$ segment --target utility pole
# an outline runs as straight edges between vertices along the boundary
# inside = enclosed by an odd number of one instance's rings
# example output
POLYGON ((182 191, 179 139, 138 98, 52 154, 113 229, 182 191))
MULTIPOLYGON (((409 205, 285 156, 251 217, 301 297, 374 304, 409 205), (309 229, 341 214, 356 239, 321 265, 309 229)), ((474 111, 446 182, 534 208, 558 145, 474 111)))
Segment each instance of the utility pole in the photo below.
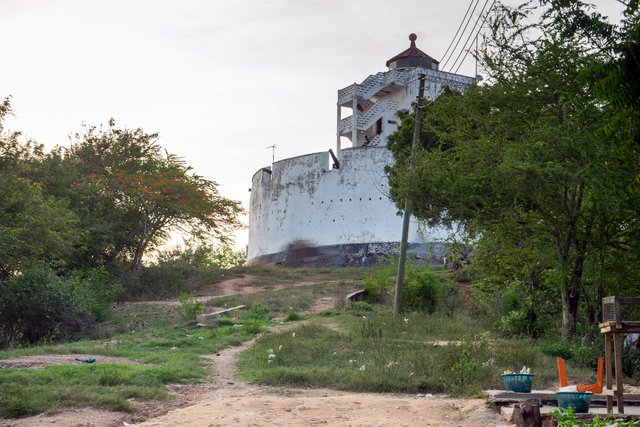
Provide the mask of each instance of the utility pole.
MULTIPOLYGON (((403 217, 403 222, 397 275, 393 311, 395 316, 400 313, 402 305, 402 291, 404 279, 409 225, 412 208, 412 203, 408 196, 405 201, 403 217)), ((425 76, 421 74, 419 77, 419 88, 416 100, 414 130, 410 160, 409 171, 413 170, 415 159, 418 149, 421 124, 423 112, 422 101, 424 94, 425 76)))
POLYGON ((269 149, 270 147, 272 150, 272 165, 275 161, 275 154, 276 144, 274 144, 271 146, 265 147, 269 149))

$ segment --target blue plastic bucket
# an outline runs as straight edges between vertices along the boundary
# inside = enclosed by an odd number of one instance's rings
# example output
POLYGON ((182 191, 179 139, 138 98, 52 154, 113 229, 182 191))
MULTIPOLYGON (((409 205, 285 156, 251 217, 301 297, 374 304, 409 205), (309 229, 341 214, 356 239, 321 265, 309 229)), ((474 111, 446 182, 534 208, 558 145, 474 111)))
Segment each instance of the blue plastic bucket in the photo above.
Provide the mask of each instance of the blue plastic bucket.
POLYGON ((566 409, 573 407, 575 413, 588 413, 591 399, 592 393, 575 392, 556 392, 557 400, 559 408, 566 409))
POLYGON ((505 390, 523 393, 530 393, 532 388, 532 381, 534 374, 527 374, 514 373, 510 374, 503 374, 502 376, 505 390))

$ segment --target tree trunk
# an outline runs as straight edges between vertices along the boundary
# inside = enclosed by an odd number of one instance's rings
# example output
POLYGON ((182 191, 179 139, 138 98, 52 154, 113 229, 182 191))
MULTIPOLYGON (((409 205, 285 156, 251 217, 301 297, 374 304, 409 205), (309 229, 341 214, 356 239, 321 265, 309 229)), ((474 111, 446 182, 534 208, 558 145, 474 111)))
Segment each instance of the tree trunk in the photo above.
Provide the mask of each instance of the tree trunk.
POLYGON ((576 331, 577 312, 580 294, 578 290, 574 290, 563 288, 561 292, 562 294, 562 338, 567 339, 574 335, 576 331))
POLYGON ((142 245, 137 245, 132 262, 132 272, 138 272, 140 269, 143 252, 144 251, 142 245))

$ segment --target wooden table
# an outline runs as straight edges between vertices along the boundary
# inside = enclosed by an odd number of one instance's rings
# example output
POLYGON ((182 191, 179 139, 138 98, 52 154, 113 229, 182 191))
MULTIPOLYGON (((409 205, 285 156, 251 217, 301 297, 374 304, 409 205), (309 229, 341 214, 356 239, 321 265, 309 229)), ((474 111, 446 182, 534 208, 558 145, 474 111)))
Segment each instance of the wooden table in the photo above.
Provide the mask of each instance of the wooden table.
POLYGON ((606 397, 607 412, 612 414, 613 408, 613 397, 616 397, 618 413, 624 415, 624 397, 622 368, 623 334, 636 333, 640 333, 640 321, 624 321, 622 317, 622 305, 636 305, 640 306, 640 297, 622 297, 615 296, 603 298, 603 321, 599 326, 600 332, 604 334, 605 344, 605 384, 603 388, 603 393, 606 397), (615 371, 615 375, 616 385, 614 389, 613 385, 613 376, 615 371))

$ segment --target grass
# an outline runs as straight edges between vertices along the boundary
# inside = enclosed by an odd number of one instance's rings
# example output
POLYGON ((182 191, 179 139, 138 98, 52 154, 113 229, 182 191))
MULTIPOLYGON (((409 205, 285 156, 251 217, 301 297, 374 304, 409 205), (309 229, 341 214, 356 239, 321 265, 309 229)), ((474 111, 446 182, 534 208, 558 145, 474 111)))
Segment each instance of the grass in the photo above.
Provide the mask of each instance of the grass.
POLYGON ((289 284, 303 281, 322 282, 359 282, 370 273, 371 268, 356 267, 334 268, 312 268, 308 267, 294 268, 287 268, 279 266, 269 265, 255 265, 247 267, 239 267, 226 271, 224 275, 217 277, 218 281, 236 277, 242 277, 248 275, 255 276, 252 286, 262 287, 266 290, 272 289, 277 284, 289 284))
POLYGON ((250 339, 267 324, 267 319, 250 311, 239 313, 237 318, 223 326, 213 329, 198 328, 195 321, 186 321, 178 315, 179 306, 168 307, 156 304, 136 304, 114 313, 110 319, 98 328, 104 334, 106 330, 119 330, 114 334, 98 340, 84 340, 66 344, 38 346, 1 352, 0 358, 5 358, 37 354, 76 354, 81 353, 94 355, 99 361, 94 365, 80 365, 74 364, 46 367, 42 369, 0 369, 0 416, 13 418, 56 410, 66 407, 87 405, 115 410, 132 410, 129 399, 160 400, 169 398, 165 388, 165 384, 201 382, 211 374, 201 359, 202 355, 213 354, 226 347, 239 344, 250 339), (100 364, 100 355, 124 357, 136 361, 138 365, 100 364), (163 313, 167 314, 166 318, 155 317, 163 313))
MULTIPOLYGON (((193 320, 186 320, 184 307, 170 304, 142 303, 120 305, 106 319, 87 332, 86 338, 72 343, 43 345, 0 352, 0 359, 35 354, 92 354, 99 360, 95 365, 70 364, 36 369, 0 369, 0 416, 12 418, 52 411, 71 406, 89 406, 128 411, 132 409, 130 399, 148 401, 170 399, 165 386, 170 383, 195 383, 207 380, 210 374, 201 357, 244 342, 265 329, 276 315, 291 321, 305 319, 298 328, 282 334, 265 334, 248 350, 239 355, 238 368, 243 379, 277 386, 287 396, 289 386, 317 386, 356 391, 444 393, 462 396, 476 396, 485 388, 502 388, 500 373, 505 369, 518 370, 524 365, 530 366, 535 374, 534 388, 544 388, 556 385, 555 355, 567 350, 553 340, 504 339, 489 333, 491 326, 459 309, 455 315, 408 313, 395 318, 385 307, 360 303, 353 311, 337 308, 313 315, 301 315, 320 298, 335 297, 342 301, 347 294, 361 287, 362 278, 371 273, 372 269, 291 269, 269 266, 234 269, 224 277, 250 274, 257 278, 251 286, 262 287, 263 292, 214 298, 207 304, 219 307, 245 304, 253 308, 219 320, 216 328, 199 328, 193 320), (134 365, 100 363, 100 355, 125 357, 139 363, 134 365), (276 284, 292 284, 312 280, 316 285, 274 289, 276 284), (434 341, 450 341, 449 345, 435 345, 434 341)), ((596 360, 592 355, 573 351, 573 359, 567 361, 569 378, 593 379, 596 370, 574 367, 574 360, 596 360)))
MULTIPOLYGON (((412 314, 396 318, 389 312, 378 307, 372 312, 344 312, 332 319, 340 326, 338 331, 312 323, 285 334, 269 334, 260 338, 253 347, 240 355, 238 367, 244 379, 279 386, 304 386, 327 387, 345 390, 383 392, 411 392, 446 393, 459 396, 479 396, 482 390, 503 387, 500 375, 504 369, 518 370, 524 365, 531 367, 536 376, 534 386, 539 389, 555 386, 557 382, 555 359, 541 352, 537 342, 526 339, 500 339, 485 332, 488 328, 476 319, 462 315, 452 318, 440 315, 412 314), (450 345, 434 345, 434 341, 451 340, 450 345)), ((586 378, 596 373, 583 369, 571 368, 574 377, 586 378)))
POLYGON ((265 292, 216 298, 209 304, 232 306, 242 304, 253 306, 252 310, 238 312, 220 322, 216 328, 199 328, 194 320, 185 320, 183 306, 160 303, 119 304, 105 319, 86 332, 85 339, 69 343, 43 345, 0 351, 0 359, 31 355, 54 354, 91 354, 99 360, 95 365, 78 365, 71 359, 69 365, 50 366, 42 369, 0 369, 0 417, 13 418, 53 411, 72 406, 89 406, 128 411, 133 409, 129 398, 144 401, 170 399, 165 386, 170 383, 193 383, 207 380, 210 372, 203 363, 201 355, 214 354, 226 347, 241 344, 264 330, 270 322, 269 318, 280 314, 293 320, 300 317, 297 313, 309 308, 317 299, 328 296, 342 297, 357 287, 357 283, 367 269, 288 269, 270 266, 259 266, 232 270, 219 279, 248 274, 257 277, 251 285, 264 288, 265 292), (317 285, 269 291, 276 284, 301 281, 323 282, 317 285), (139 363, 134 365, 100 363, 100 356, 113 356, 127 358, 139 363))
POLYGON ((274 290, 267 292, 259 292, 251 294, 233 295, 213 298, 206 304, 213 306, 232 307, 241 304, 245 304, 250 305, 258 302, 267 306, 272 312, 279 313, 287 313, 290 311, 305 311, 312 307, 318 299, 331 296, 336 298, 341 301, 351 292, 359 288, 357 283, 342 283, 330 282, 313 285, 274 290))

